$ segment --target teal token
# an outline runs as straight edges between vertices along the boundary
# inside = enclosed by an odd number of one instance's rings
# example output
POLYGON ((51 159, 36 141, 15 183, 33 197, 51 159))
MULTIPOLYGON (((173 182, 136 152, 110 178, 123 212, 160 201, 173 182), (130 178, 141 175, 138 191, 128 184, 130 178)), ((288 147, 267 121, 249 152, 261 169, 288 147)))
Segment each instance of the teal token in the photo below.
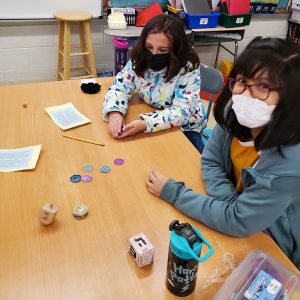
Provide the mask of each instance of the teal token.
POLYGON ((94 169, 93 165, 89 164, 85 164, 82 168, 84 172, 85 171, 89 172, 92 171, 94 169))
POLYGON ((100 172, 103 173, 107 173, 111 171, 111 168, 108 166, 101 166, 100 168, 100 172))
POLYGON ((76 175, 72 175, 70 178, 70 181, 73 183, 77 183, 81 181, 81 175, 77 174, 74 174, 76 175))

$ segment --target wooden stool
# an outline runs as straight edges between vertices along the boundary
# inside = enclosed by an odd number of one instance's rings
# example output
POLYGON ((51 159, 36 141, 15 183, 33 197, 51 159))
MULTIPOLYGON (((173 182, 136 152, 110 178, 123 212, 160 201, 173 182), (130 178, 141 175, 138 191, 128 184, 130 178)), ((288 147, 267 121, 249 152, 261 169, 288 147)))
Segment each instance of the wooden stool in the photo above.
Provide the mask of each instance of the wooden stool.
POLYGON ((70 11, 62 11, 60 12, 55 12, 54 16, 59 22, 58 68, 57 77, 58 80, 74 79, 85 78, 97 77, 96 70, 95 59, 93 49, 90 27, 89 21, 92 17, 92 14, 84 12, 70 11), (72 22, 78 22, 79 26, 80 40, 80 45, 70 45, 70 28, 72 22), (70 56, 82 56, 82 65, 71 67, 70 64, 70 56), (84 69, 84 75, 76 77, 70 77, 71 68, 73 70, 84 69), (71 53, 71 48, 80 48, 82 52, 71 53))

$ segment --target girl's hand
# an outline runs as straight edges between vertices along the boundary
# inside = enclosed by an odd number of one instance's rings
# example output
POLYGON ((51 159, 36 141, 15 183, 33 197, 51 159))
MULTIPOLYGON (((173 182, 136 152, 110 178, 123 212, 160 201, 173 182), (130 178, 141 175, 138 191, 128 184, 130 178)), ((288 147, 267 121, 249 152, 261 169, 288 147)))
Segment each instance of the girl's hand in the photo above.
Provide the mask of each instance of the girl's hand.
POLYGON ((109 129, 108 127, 109 132, 112 136, 112 137, 116 138, 122 133, 122 129, 124 125, 124 118, 121 113, 117 112, 110 112, 108 116, 109 122, 109 129))
POLYGON ((147 128, 145 121, 141 120, 135 120, 133 121, 122 128, 122 133, 116 138, 124 138, 130 136, 132 136, 138 133, 146 130, 147 128))
POLYGON ((163 188, 163 187, 169 179, 157 171, 156 170, 152 170, 147 180, 146 181, 146 185, 148 189, 148 191, 158 197, 160 197, 161 192, 163 188))

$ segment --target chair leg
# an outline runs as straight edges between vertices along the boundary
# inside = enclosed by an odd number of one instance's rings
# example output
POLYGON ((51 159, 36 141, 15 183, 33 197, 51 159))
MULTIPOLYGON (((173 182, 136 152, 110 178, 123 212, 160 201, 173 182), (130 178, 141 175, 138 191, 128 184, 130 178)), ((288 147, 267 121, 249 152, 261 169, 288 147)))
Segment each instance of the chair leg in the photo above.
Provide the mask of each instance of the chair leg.
POLYGON ((65 23, 64 30, 65 31, 64 34, 64 78, 65 80, 70 79, 70 23, 68 22, 63 22, 65 23))
POLYGON ((58 63, 57 76, 57 80, 62 80, 62 68, 64 53, 63 51, 64 45, 63 46, 64 40, 64 21, 60 21, 59 23, 58 38, 58 63))
POLYGON ((210 114, 214 98, 213 94, 212 96, 211 94, 210 97, 209 102, 206 115, 207 121, 209 118, 210 114))
MULTIPOLYGON (((81 48, 81 52, 87 52, 86 39, 84 30, 84 26, 82 22, 79 23, 80 42, 81 48)), ((87 55, 82 55, 82 60, 84 68, 84 73, 85 75, 89 75, 89 71, 88 60, 87 55)))
POLYGON ((85 21, 84 23, 85 33, 87 41, 88 52, 90 53, 89 58, 90 56, 90 62, 91 72, 94 78, 97 78, 96 69, 95 59, 94 55, 92 39, 91 34, 89 21, 85 21))
POLYGON ((217 68, 218 61, 220 49, 221 43, 218 43, 216 55, 215 60, 214 68, 217 68))
POLYGON ((235 63, 237 58, 238 52, 238 43, 239 42, 235 41, 235 49, 234 62, 235 63))

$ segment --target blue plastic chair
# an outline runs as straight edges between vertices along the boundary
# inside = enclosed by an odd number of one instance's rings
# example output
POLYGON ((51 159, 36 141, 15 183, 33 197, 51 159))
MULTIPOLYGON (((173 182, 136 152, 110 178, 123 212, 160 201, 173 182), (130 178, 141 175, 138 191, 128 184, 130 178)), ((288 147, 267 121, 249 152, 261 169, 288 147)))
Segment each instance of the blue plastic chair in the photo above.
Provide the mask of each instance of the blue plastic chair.
MULTIPOLYGON (((209 102, 207 112, 205 113, 205 117, 207 121, 208 121, 212 107, 214 96, 214 95, 218 93, 222 90, 224 82, 224 79, 222 73, 218 70, 210 66, 209 66, 202 64, 200 66, 201 86, 201 90, 210 94, 209 102)), ((212 131, 213 130, 209 128, 205 128, 202 132, 201 134, 203 143, 205 144, 210 135, 212 131)))

